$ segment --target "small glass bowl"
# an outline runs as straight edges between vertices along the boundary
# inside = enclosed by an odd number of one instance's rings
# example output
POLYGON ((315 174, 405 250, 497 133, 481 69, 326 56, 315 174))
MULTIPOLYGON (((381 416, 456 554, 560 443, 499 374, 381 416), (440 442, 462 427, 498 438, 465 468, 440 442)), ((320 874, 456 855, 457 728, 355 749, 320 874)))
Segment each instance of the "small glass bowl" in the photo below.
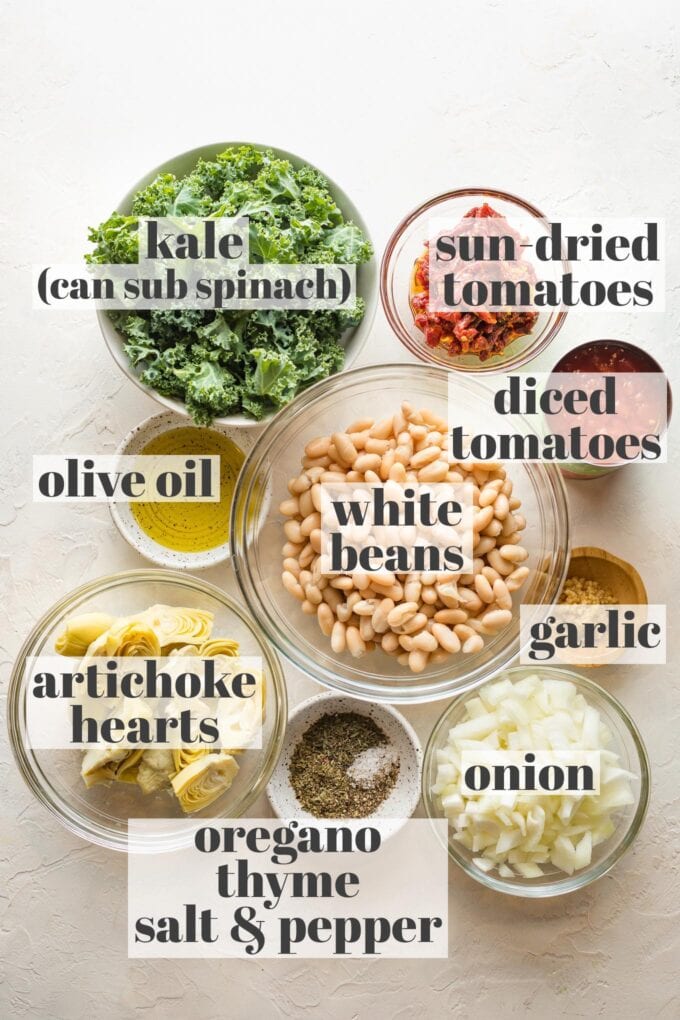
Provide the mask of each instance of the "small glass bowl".
MULTIPOLYGON (((530 879, 517 876, 512 879, 501 878, 496 872, 484 872, 473 863, 474 854, 453 838, 450 826, 447 846, 450 858, 473 879, 493 890, 511 895, 530 898, 542 898, 561 895, 583 888, 609 872, 634 842, 644 821, 650 794, 650 763, 642 738, 634 722, 622 704, 610 693, 582 675, 566 669, 554 667, 515 666, 494 677, 494 682, 506 677, 514 681, 533 674, 574 682, 578 690, 600 713, 613 736, 610 748, 620 755, 621 766, 640 778, 632 784, 636 801, 617 813, 618 825, 615 834, 593 849, 593 858, 589 866, 569 875, 554 869, 540 878, 530 879)), ((446 818, 438 797, 431 792, 437 773, 437 751, 446 744, 448 731, 463 719, 466 697, 460 697, 448 705, 432 731, 425 750, 422 778, 422 796, 427 815, 433 819, 446 818)))
MULTIPOLYGON (((282 547, 285 541, 280 503, 289 498, 288 481, 300 474, 304 447, 312 438, 331 434, 368 414, 378 420, 396 413, 404 400, 448 418, 448 385, 454 382, 460 415, 478 416, 480 408, 490 407, 492 392, 477 379, 451 380, 451 374, 439 368, 399 363, 358 369, 324 380, 304 392, 280 412, 259 437, 240 474, 234 498, 231 536, 232 564, 250 614, 259 621, 272 644, 303 672, 330 688, 360 698, 398 703, 436 701, 475 687, 511 662, 519 650, 519 603, 533 603, 527 613, 528 621, 537 621, 560 594, 568 565, 569 531, 566 491, 558 469, 540 462, 516 462, 507 465, 508 476, 513 480, 527 524, 523 537, 530 574, 524 586, 514 596, 514 620, 503 631, 486 641, 483 651, 475 654, 452 656, 444 664, 432 665, 417 675, 378 648, 357 660, 348 653, 335 654, 314 617, 303 613, 299 602, 282 586, 282 547), (265 494, 271 494, 271 504, 265 508, 265 494)), ((508 423, 527 433, 533 430, 528 420, 507 416, 508 423)))
POLYGON ((172 819, 240 817, 265 788, 281 751, 287 715, 286 689, 280 663, 269 647, 259 627, 228 596, 212 585, 185 574, 152 569, 129 571, 99 578, 69 593, 40 619, 22 646, 13 669, 8 692, 8 728, 12 749, 22 776, 36 797, 71 831, 90 842, 113 849, 134 852, 154 852, 177 849, 191 838, 180 824, 173 827, 172 819), (214 633, 235 638, 240 644, 241 654, 260 657, 265 678, 265 711, 262 729, 262 749, 249 749, 238 755, 240 769, 231 788, 201 811, 185 816, 176 799, 165 790, 146 795, 134 784, 107 782, 86 789, 80 774, 81 751, 34 749, 28 745, 26 715, 26 661, 30 656, 54 655, 54 641, 68 616, 97 611, 123 616, 146 609, 157 602, 207 610, 215 613, 214 633), (167 819, 161 831, 129 844, 127 822, 131 818, 167 819))
MULTIPOLYGON (((483 361, 475 354, 450 355, 443 347, 432 348, 427 345, 423 333, 416 327, 410 304, 410 292, 414 263, 423 252, 428 236, 428 223, 433 220, 450 220, 452 230, 472 207, 488 202, 499 213, 505 216, 510 226, 519 221, 525 225, 530 222, 535 231, 534 237, 547 232, 547 219, 537 208, 512 194, 495 189, 477 188, 461 188, 432 198, 408 214, 395 229, 388 242, 383 255, 380 272, 380 293, 384 311, 393 330, 406 349, 421 361, 462 372, 483 373, 513 370, 535 358, 553 341, 564 323, 566 312, 558 309, 540 312, 532 333, 514 340, 501 354, 494 355, 483 361)), ((559 267, 560 274, 569 271, 569 262, 546 264, 559 267)))

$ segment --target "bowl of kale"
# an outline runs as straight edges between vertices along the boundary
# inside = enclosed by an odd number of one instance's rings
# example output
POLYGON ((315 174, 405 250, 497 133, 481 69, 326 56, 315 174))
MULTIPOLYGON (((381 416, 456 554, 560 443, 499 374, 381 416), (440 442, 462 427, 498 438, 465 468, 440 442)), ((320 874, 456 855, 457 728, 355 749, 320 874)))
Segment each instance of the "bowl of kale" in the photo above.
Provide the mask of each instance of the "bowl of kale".
POLYGON ((359 354, 372 324, 377 298, 377 270, 367 229, 358 211, 345 193, 315 167, 285 150, 244 143, 226 143, 193 149, 155 168, 129 191, 110 218, 88 232, 94 249, 85 257, 89 263, 137 263, 139 255, 138 217, 185 216, 248 216, 250 262, 356 265, 357 299, 353 310, 207 310, 188 308, 172 310, 98 311, 99 324, 110 352, 125 374, 160 403, 190 417, 198 424, 257 425, 268 419, 309 386, 350 366, 359 354))

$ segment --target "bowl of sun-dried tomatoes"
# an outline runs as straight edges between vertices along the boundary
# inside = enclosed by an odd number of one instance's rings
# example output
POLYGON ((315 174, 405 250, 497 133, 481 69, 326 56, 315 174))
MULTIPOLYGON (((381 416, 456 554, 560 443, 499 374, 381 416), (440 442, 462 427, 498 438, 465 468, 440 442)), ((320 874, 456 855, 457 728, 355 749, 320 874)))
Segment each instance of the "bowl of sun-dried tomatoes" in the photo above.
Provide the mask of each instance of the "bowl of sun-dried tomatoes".
POLYGON ((390 325, 403 345, 420 360, 456 370, 473 372, 508 371, 532 360, 552 342, 565 320, 566 310, 561 304, 561 278, 571 270, 548 220, 536 207, 509 193, 494 189, 464 188, 433 197, 408 214, 396 228, 386 246, 381 265, 381 300, 390 325))

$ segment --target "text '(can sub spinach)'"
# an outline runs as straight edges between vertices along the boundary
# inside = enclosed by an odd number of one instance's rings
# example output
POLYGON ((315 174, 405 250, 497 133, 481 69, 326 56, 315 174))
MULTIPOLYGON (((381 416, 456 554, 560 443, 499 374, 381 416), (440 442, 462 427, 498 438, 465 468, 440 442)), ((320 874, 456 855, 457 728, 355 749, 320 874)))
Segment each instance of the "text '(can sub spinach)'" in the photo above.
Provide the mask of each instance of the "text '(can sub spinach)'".
MULTIPOLYGON (((366 309, 358 296, 354 310, 264 311, 159 310, 109 313, 124 339, 124 350, 142 381, 163 396, 183 400, 197 424, 209 424, 216 417, 242 413, 259 420, 289 403, 299 391, 341 369, 344 362, 343 333, 360 322, 366 309)), ((248 216, 251 263, 365 264, 373 255, 371 244, 358 226, 346 220, 322 174, 308 164, 297 168, 271 151, 248 145, 229 147, 211 160, 199 159, 192 172, 182 177, 163 172, 134 196, 130 216, 117 212, 88 233, 95 250, 85 258, 91 263, 135 263, 138 259, 138 217, 195 216, 199 217, 248 216)))

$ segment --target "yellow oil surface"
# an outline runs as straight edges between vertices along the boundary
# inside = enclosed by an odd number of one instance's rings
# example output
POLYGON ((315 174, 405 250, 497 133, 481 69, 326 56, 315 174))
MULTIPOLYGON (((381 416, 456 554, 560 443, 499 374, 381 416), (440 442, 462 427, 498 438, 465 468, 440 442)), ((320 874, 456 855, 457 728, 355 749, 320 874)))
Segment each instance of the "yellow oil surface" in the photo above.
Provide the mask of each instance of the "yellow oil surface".
POLYGON ((224 544, 229 538, 230 514, 237 477, 245 459, 243 452, 226 436, 209 428, 181 427, 164 432, 150 441, 141 451, 142 455, 172 455, 196 457, 214 455, 220 456, 220 502, 131 502, 130 507, 133 515, 142 531, 161 546, 180 552, 203 552, 224 544))

